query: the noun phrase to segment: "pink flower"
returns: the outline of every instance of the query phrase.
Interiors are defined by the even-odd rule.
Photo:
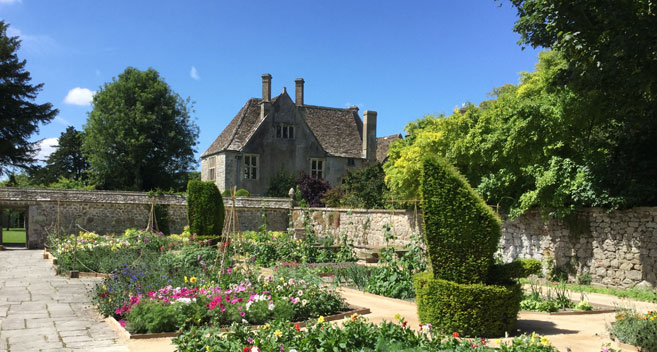
[[[241,317],[244,317],[245,316],[245,312],[243,311],[241,311],[240,314]]]
[[[119,323],[121,326],[121,327],[125,327],[126,326],[126,322],[124,320],[120,320]]]

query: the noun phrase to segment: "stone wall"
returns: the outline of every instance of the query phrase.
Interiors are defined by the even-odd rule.
[[[377,210],[355,209],[321,208],[293,208],[293,224],[296,229],[304,228],[304,217],[311,219],[312,225],[318,235],[328,234],[338,238],[345,235],[354,242],[356,246],[379,248],[385,245],[384,234],[386,230],[384,225],[390,225],[392,234],[397,238],[392,244],[399,247],[407,244],[413,234],[420,233],[421,227],[417,223],[422,217],[412,211],[400,210]]]
[[[28,215],[27,226],[27,248],[42,248],[48,233],[55,232],[58,223],[63,233],[76,233],[83,230],[93,231],[101,234],[110,233],[121,233],[127,228],[145,228],[148,224],[148,219],[153,198],[146,193],[138,192],[94,191],[8,188],[0,188],[0,208],[11,208],[26,209]],[[235,202],[235,212],[237,216],[237,228],[242,231],[255,230],[263,223],[262,214],[267,214],[268,228],[280,231],[287,230],[291,205],[290,199],[249,198],[237,198]],[[155,204],[167,205],[170,233],[181,233],[187,224],[186,199],[185,195],[163,195],[155,197]],[[232,200],[223,199],[229,214],[232,207]]]
[[[630,287],[645,281],[653,286],[657,286],[657,208],[640,207],[624,211],[608,211],[596,208],[583,210],[577,213],[575,217],[567,220],[543,219],[538,211],[530,212],[513,221],[505,223],[500,253],[506,262],[516,258],[535,258],[540,260],[553,258],[557,267],[569,273],[571,280],[585,273],[591,274],[592,282],[604,285]]]

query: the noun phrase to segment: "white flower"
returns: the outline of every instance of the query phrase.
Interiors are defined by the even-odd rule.
[[[268,308],[270,311],[274,310],[275,306],[272,301],[269,305]]]
[[[260,351],[257,346],[254,346],[251,348],[251,352],[260,352]]]
[[[303,291],[301,290],[298,291],[298,296],[302,296],[303,295]]]
[[[307,304],[307,300],[305,299],[304,298],[301,302],[303,307],[304,306]]]

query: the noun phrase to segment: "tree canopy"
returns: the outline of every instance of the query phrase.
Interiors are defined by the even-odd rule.
[[[194,158],[194,147],[197,143],[198,128],[190,116],[191,106],[189,99],[184,100],[162,79],[157,71],[151,68],[143,71],[128,66],[118,77],[107,83],[93,96],[93,107],[84,129],[83,152],[90,164],[89,172],[93,183],[104,189],[149,190],[158,188],[165,189],[184,190],[186,186],[187,174],[196,162]]]
[[[444,157],[458,168],[489,204],[498,204],[513,215],[517,215],[532,207],[539,207],[560,215],[568,214],[579,206],[597,206],[618,207],[622,200],[611,196],[607,189],[601,188],[591,170],[605,154],[593,140],[604,131],[594,116],[581,112],[589,105],[567,87],[555,87],[551,83],[567,63],[558,52],[549,51],[540,53],[536,71],[522,74],[519,85],[506,85],[492,91],[493,98],[476,106],[470,104],[448,116],[427,116],[406,126],[407,138],[393,143],[388,155],[389,159],[385,166],[387,184],[395,194],[404,199],[417,199],[419,190],[416,181],[420,175],[421,161],[426,154],[434,154]]]
[[[34,102],[43,84],[32,85],[30,73],[25,70],[26,61],[18,59],[17,52],[20,46],[20,39],[16,37],[11,37],[7,35],[8,24],[0,19],[0,175],[8,173],[8,169],[14,167],[26,168],[34,162],[34,157],[37,150],[37,143],[29,141],[30,136],[38,132],[39,124],[51,121],[56,115],[58,111],[49,103],[38,104]]]
[[[550,84],[554,87],[566,86],[582,100],[581,114],[585,114],[591,122],[592,132],[589,140],[593,148],[603,151],[590,166],[596,182],[613,196],[622,198],[625,206],[657,204],[657,110],[657,5],[651,0],[585,0],[581,1],[559,0],[510,0],[518,11],[519,18],[514,28],[521,36],[520,44],[548,48],[560,52],[565,62]]]
[[[58,138],[58,144],[55,151],[51,153],[46,161],[46,165],[42,167],[39,166],[30,168],[29,173],[35,184],[48,185],[57,181],[63,178],[72,181],[78,181],[82,182],[87,180],[86,172],[89,166],[87,161],[82,152],[83,133],[76,130],[73,126],[69,126]]]

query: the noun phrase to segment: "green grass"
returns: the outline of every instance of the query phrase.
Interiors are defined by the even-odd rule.
[[[11,228],[8,230],[5,228],[3,228],[2,231],[3,242],[8,244],[13,243],[17,243],[21,244],[26,242],[26,233],[24,228]]]
[[[566,284],[566,288],[571,291],[576,292],[595,293],[611,295],[621,298],[628,298],[643,301],[657,303],[657,292],[649,289],[625,288],[611,288],[588,285],[570,284]],[[555,287],[559,285],[554,283],[540,282],[540,285],[551,287]],[[525,279],[520,280],[522,284],[529,284],[532,280]]]

